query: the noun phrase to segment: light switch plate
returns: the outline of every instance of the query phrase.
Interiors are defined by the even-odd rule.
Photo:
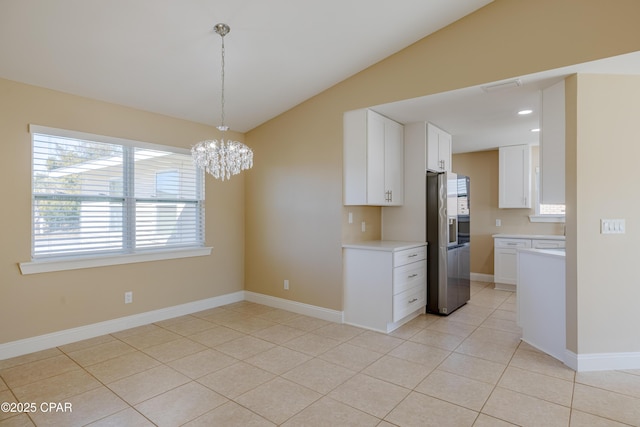
[[[601,219],[601,228],[600,230],[601,234],[624,234],[626,228],[625,219]]]

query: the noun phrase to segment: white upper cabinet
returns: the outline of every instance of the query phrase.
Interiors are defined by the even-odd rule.
[[[540,152],[540,204],[565,204],[565,89],[564,80],[542,91],[541,131]]]
[[[392,206],[402,205],[404,197],[404,134],[402,125],[371,110],[361,109],[344,113],[343,168],[343,191],[344,205],[359,205]]]
[[[451,135],[431,123],[427,123],[427,138],[426,169],[435,172],[451,172],[452,148],[452,139]]]
[[[499,208],[531,208],[531,147],[528,145],[514,145],[514,146],[499,147]]]

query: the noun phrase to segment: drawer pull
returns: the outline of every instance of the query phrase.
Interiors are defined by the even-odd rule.
[[[410,300],[409,303],[410,304],[415,302],[419,299],[418,298],[414,298]]]
[[[417,255],[419,254],[415,253],[408,256],[408,258],[411,258],[419,256]]]
[[[418,275],[419,274],[415,273],[408,276],[409,279],[417,277]]]

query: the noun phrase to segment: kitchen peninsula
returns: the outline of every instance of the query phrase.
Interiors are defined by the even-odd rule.
[[[517,257],[518,269],[518,285],[517,294],[519,323],[522,329],[522,340],[565,363],[566,353],[566,313],[565,276],[566,266],[564,249],[519,249]]]

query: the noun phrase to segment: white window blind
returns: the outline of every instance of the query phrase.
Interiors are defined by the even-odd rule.
[[[130,254],[139,252],[204,246],[204,173],[195,167],[187,150],[54,129],[32,126],[32,169],[33,227],[32,256],[34,260],[61,257],[109,254]]]

